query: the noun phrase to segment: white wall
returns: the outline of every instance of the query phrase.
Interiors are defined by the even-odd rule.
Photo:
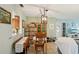
[[[26,16],[26,20],[25,21],[26,23],[35,22],[41,22],[41,17],[37,17],[31,16]]]
[[[56,37],[62,37],[62,23],[68,21],[64,19],[63,20],[55,18],[56,17],[50,17],[49,16],[48,21],[47,25],[48,23],[47,28],[47,36],[51,38]],[[53,24],[53,26],[50,25]]]
[[[55,37],[59,37],[62,36],[62,30],[61,25],[62,27],[62,21],[59,21],[59,19],[57,19],[54,17],[48,17],[47,22],[47,37],[51,37],[51,38]],[[30,16],[32,17],[28,16],[27,16],[25,21],[27,25],[29,22],[41,22],[41,18],[39,17],[34,17]],[[60,32],[57,32],[57,28],[59,31]],[[51,24],[52,24],[52,25],[51,26]],[[59,27],[59,28],[58,29],[58,27]]]
[[[55,36],[55,30],[56,18],[48,18],[47,27],[47,36],[52,38],[53,37]]]
[[[20,26],[19,33],[23,33],[22,28],[22,20],[26,19],[25,18],[25,16],[20,6],[15,4],[0,4],[0,8],[1,7],[10,12],[11,12],[11,21],[13,17],[14,18],[15,15],[20,16]]]
[[[19,33],[22,33],[22,20],[26,19],[25,18],[25,16],[20,6],[15,4],[0,4],[0,8],[1,7],[10,12],[11,12],[11,19],[14,18],[15,15],[20,16],[20,28]]]
[[[12,53],[12,46],[14,42],[15,41],[24,35],[20,34],[15,36],[12,36],[12,26],[8,24],[0,24],[0,54],[7,54]]]
[[[20,34],[15,35],[17,36],[12,36],[12,28],[11,24],[1,24],[0,22],[1,27],[0,25],[0,28],[4,29],[1,31],[0,29],[0,53],[12,53],[12,51],[11,47],[14,41],[15,41],[19,38],[22,37],[22,20],[24,20],[24,16],[21,10],[17,5],[15,5],[11,4],[13,5],[6,4],[2,4],[4,5],[0,4],[0,8],[1,7],[10,12],[11,12],[11,19],[16,15],[20,16],[21,20],[20,18],[20,32],[19,30]],[[8,36],[8,31],[10,34]],[[1,26],[4,25],[4,27]],[[3,35],[2,36],[2,34],[3,34]],[[7,36],[7,37],[6,38],[6,36]],[[12,39],[9,39],[10,38]]]
[[[7,24],[0,24],[0,54],[3,53],[1,54],[6,53],[10,53],[11,51],[11,49],[12,39],[8,39],[11,37],[11,27],[12,29],[11,25]]]

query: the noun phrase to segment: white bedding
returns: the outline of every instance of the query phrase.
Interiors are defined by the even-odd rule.
[[[62,54],[78,54],[78,46],[74,39],[66,37],[59,37],[61,38],[57,38],[56,42],[55,42],[60,50]]]
[[[24,44],[25,40],[26,42],[27,37],[23,37],[22,39],[15,44],[15,52],[18,53],[23,52]]]

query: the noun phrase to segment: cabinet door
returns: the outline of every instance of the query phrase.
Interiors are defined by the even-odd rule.
[[[41,25],[39,23],[37,30],[39,32],[41,32]]]
[[[39,24],[37,30],[39,32],[46,32],[46,25],[44,24]]]
[[[45,33],[46,27],[45,29],[45,24],[42,24],[41,28],[42,27],[41,29],[43,33],[44,31]]]

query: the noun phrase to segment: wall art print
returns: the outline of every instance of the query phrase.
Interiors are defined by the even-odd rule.
[[[1,6],[0,8],[0,23],[11,24],[11,13],[3,8]]]

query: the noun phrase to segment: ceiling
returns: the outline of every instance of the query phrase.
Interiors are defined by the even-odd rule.
[[[79,19],[79,4],[24,4],[24,8],[23,6],[22,10],[25,14],[27,16],[38,16],[39,18],[40,14],[40,9],[44,10],[42,9],[46,8],[44,9],[48,9],[47,16],[49,17],[53,17],[61,19]]]

